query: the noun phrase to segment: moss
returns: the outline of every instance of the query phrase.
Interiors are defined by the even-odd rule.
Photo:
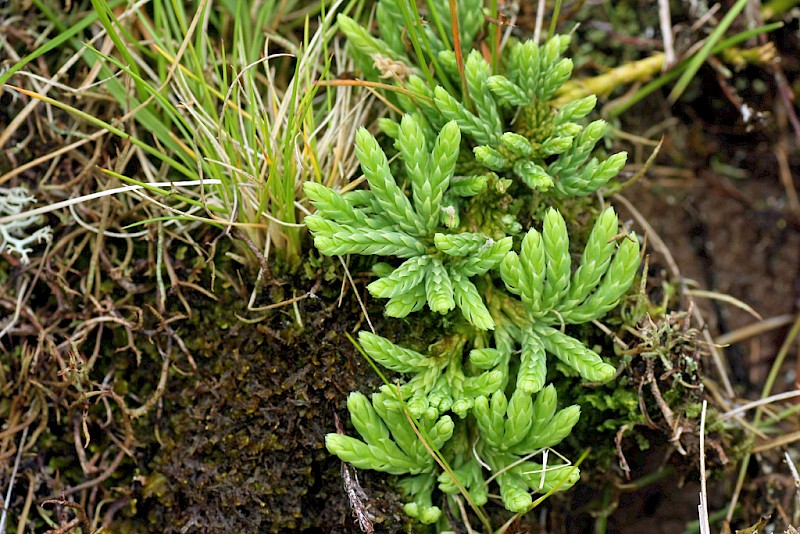
[[[300,316],[308,323],[301,329],[291,314],[276,310],[261,322],[252,325],[238,320],[234,314],[247,315],[243,300],[230,291],[222,294],[217,304],[206,300],[191,303],[196,313],[182,334],[198,365],[195,375],[187,378],[171,377],[170,390],[164,397],[164,421],[158,426],[161,446],[149,467],[140,492],[139,518],[146,517],[150,527],[173,533],[189,526],[209,531],[242,532],[279,532],[317,529],[345,531],[352,527],[350,510],[342,484],[339,461],[324,449],[324,435],[334,429],[334,411],[344,415],[344,400],[351,389],[373,390],[378,379],[342,333],[353,329],[361,313],[353,304],[337,310],[336,300],[306,299],[299,303]],[[375,516],[387,518],[380,531],[403,531],[405,518],[400,507],[402,499],[379,477],[361,476]],[[338,293],[338,284],[328,288],[331,298]],[[298,286],[307,287],[308,281],[299,281]]]

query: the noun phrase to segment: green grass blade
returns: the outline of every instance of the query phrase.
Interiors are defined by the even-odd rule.
[[[97,21],[97,13],[92,13],[82,19],[71,27],[65,28],[62,23],[57,23],[57,27],[63,31],[61,33],[21,59],[0,76],[0,85],[4,84],[17,72],[34,60],[51,51],[61,46],[68,41],[73,38],[93,23]],[[58,21],[59,17],[53,13],[42,4],[36,1],[37,6],[45,13],[49,20],[54,22]],[[108,8],[116,8],[126,2],[119,0],[110,3]]]
[[[139,70],[135,60],[129,51],[129,47],[122,40],[115,26],[124,28],[119,21],[114,15],[108,3],[104,0],[91,0],[94,10],[97,15],[107,34],[114,44],[117,50],[127,64],[130,71],[138,75]],[[141,81],[134,81],[139,99],[143,99],[145,94]]]
[[[41,94],[14,86],[8,85],[4,85],[6,87],[59,108],[111,133],[123,139],[128,140],[133,144],[140,148],[150,155],[168,164],[174,169],[188,177],[195,178],[197,173],[155,148],[106,122],[80,110],[64,103]]]
[[[671,71],[650,82],[634,93],[632,96],[610,110],[607,116],[616,117],[655,91],[677,78],[687,68],[687,64],[684,62]],[[769,33],[783,27],[784,23],[777,22],[742,32],[727,39],[722,41],[712,50],[711,54],[713,55],[763,33]]]
[[[725,16],[712,33],[705,44],[697,54],[692,57],[686,69],[667,98],[673,103],[677,101],[699,69],[711,53],[717,43],[722,37],[734,20],[747,4],[749,0],[738,0],[734,6],[727,12]]]

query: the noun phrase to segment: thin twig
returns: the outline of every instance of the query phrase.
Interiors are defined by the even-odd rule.
[[[267,259],[244,231],[239,228],[235,228],[238,237],[243,241],[258,260],[261,268],[260,274],[271,283],[275,283],[272,277],[270,268]]]
[[[612,331],[606,326],[598,320],[594,319],[595,320],[590,321],[601,330],[608,336],[617,344],[624,350],[628,350],[631,348]]]
[[[669,0],[658,0],[659,8],[659,18],[665,55],[663,70],[665,71],[672,67],[675,62],[675,53],[674,48]]]
[[[248,306],[248,311],[253,312],[257,312],[270,310],[297,303],[298,302],[310,298],[314,299],[317,298],[316,292],[321,287],[322,279],[320,278],[315,283],[313,287],[307,292],[303,294],[283,301],[260,307],[252,307]]]
[[[341,463],[341,474],[345,490],[348,496],[349,502],[361,530],[369,534],[374,533],[374,527],[372,522],[376,517],[368,510],[368,497],[359,483],[355,470],[351,473],[350,469],[350,465],[343,461]],[[337,414],[333,412],[334,422],[338,434],[346,435]]]
[[[168,338],[166,351],[162,351],[160,347],[157,348],[162,357],[163,361],[159,381],[153,394],[140,406],[134,409],[130,410],[129,414],[131,419],[135,419],[146,415],[161,398],[165,390],[170,367],[172,348],[172,335]]]
[[[648,171],[655,161],[656,158],[661,149],[665,139],[663,134],[661,138],[656,144],[651,154],[646,161],[636,173],[634,176],[617,186],[614,192],[619,193],[625,190],[639,181]],[[618,137],[624,137],[623,135]]]
[[[14,465],[9,482],[9,486],[5,498],[2,514],[0,517],[0,534],[5,534],[6,528],[7,517],[15,479],[17,474],[29,428],[27,425],[23,431],[21,438]]]
[[[76,512],[76,518],[60,528],[49,532],[60,533],[70,532],[74,526],[81,525],[84,529],[85,533],[91,533],[91,525],[84,509],[82,505],[71,501],[67,501],[63,496],[61,499],[50,499],[46,500],[41,503],[43,506],[52,504],[64,506],[71,508]]]
[[[705,428],[707,408],[707,400],[704,398],[702,406],[700,426],[700,480],[701,484],[700,501],[698,508],[699,513],[700,529],[701,534],[711,534],[709,522],[707,502],[708,503],[707,495],[705,451]]]

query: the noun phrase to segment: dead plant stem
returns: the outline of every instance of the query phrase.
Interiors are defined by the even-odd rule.
[[[28,432],[29,427],[27,425],[23,430],[23,431],[11,475],[7,492],[5,497],[2,514],[0,517],[0,534],[5,534],[6,530],[6,525],[11,498],[15,479],[18,471],[21,458]]]

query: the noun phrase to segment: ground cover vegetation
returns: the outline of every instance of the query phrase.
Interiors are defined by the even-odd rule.
[[[402,1],[126,3],[95,0],[65,6],[39,1],[2,5],[0,188],[1,305],[0,416],[0,532],[209,531],[569,532],[786,530],[800,523],[793,453],[798,425],[790,361],[799,326],[795,301],[766,319],[708,278],[708,290],[696,289],[677,266],[687,256],[664,242],[661,229],[675,221],[673,188],[682,166],[749,186],[748,156],[723,133],[705,171],[685,159],[715,134],[692,130],[697,121],[723,121],[703,108],[704,92],[713,86],[723,100],[712,104],[759,138],[777,164],[778,207],[749,209],[783,231],[764,269],[780,260],[790,288],[796,260],[782,253],[796,240],[800,214],[794,183],[800,127],[792,107],[797,27],[791,2],[730,2],[729,8],[658,3],[659,10],[640,10],[636,2],[597,5],[429,0],[419,4]],[[761,362],[743,372],[725,346],[774,332]],[[662,203],[646,218],[647,189]],[[700,244],[697,257],[712,257],[710,237]],[[749,317],[727,325],[728,310]]]

